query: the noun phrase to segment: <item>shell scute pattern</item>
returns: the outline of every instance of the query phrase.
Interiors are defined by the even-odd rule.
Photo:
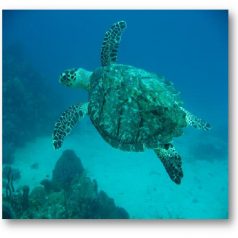
[[[122,34],[127,26],[125,21],[119,21],[112,25],[105,35],[102,46],[101,53],[101,66],[92,72],[86,70],[82,68],[67,70],[61,74],[59,81],[64,85],[75,88],[82,88],[87,90],[89,94],[89,102],[80,105],[78,104],[71,107],[64,112],[56,124],[53,134],[53,144],[55,149],[60,148],[65,137],[85,115],[89,116],[92,122],[104,140],[114,147],[126,151],[142,151],[147,148],[153,149],[157,156],[162,162],[171,179],[177,184],[180,184],[183,175],[181,158],[171,143],[174,137],[182,135],[183,129],[189,125],[199,129],[208,130],[211,128],[209,124],[191,113],[184,108],[180,99],[179,94],[175,89],[172,82],[166,80],[163,76],[127,65],[117,64],[118,50]]]
[[[113,146],[122,150],[135,151],[143,151],[145,147],[150,148],[156,148],[161,143],[167,143],[171,141],[174,136],[181,136],[183,128],[187,126],[185,118],[185,114],[176,103],[176,94],[172,93],[164,81],[155,74],[126,65],[112,64],[112,65],[100,68],[91,76],[89,96],[90,96],[89,105],[89,114],[93,123],[103,138]]]

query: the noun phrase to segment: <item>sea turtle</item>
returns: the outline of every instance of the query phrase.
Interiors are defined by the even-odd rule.
[[[126,21],[117,21],[106,33],[102,44],[101,57],[101,66],[92,72],[86,70],[81,68],[67,70],[61,73],[59,82],[69,87],[86,89],[89,94],[89,102],[82,104],[78,104],[71,106],[61,115],[54,128],[53,137],[53,144],[55,149],[60,148],[66,135],[68,135],[73,128],[85,115],[89,115],[91,121],[104,140],[114,147],[126,151],[144,151],[146,148],[153,149],[157,156],[161,161],[170,177],[176,184],[180,184],[183,176],[181,157],[176,151],[172,143],[172,138],[182,135],[183,129],[189,125],[199,129],[208,130],[211,126],[206,122],[193,115],[183,108],[177,92],[174,88],[172,83],[157,74],[148,72],[142,69],[131,66],[116,63],[119,44],[121,39],[122,32],[126,27]]]

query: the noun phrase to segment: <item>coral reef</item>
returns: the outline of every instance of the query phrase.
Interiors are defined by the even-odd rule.
[[[41,185],[34,188],[30,191],[28,186],[24,186],[12,193],[10,197],[3,193],[3,218],[8,219],[14,218],[21,219],[128,219],[129,215],[125,209],[116,206],[114,200],[107,195],[104,191],[99,191],[98,186],[96,181],[89,178],[84,170],[80,160],[72,150],[65,150],[56,163],[55,167],[52,174],[52,179],[46,179],[42,180]]]
[[[44,186],[44,188],[47,193],[53,191],[57,191],[61,189],[58,188],[57,190],[57,188],[53,182],[51,180],[47,179],[43,179],[40,184]]]
[[[116,206],[113,199],[108,197],[106,193],[102,191],[98,191],[97,184],[95,180],[93,181],[84,174],[76,179],[73,184],[67,198],[67,213],[70,218],[98,219],[124,219],[129,218],[128,213],[122,208]],[[80,217],[77,216],[80,214]]]
[[[3,179],[9,179],[9,177],[13,177],[12,178],[14,181],[16,180],[19,180],[21,176],[20,170],[11,166],[3,166],[3,172],[2,170]]]
[[[23,185],[22,192],[23,190],[22,195],[22,209],[24,210],[28,209],[29,205],[29,193],[30,189],[29,186],[25,185],[24,187]]]
[[[77,175],[81,175],[83,173],[84,169],[79,158],[76,155],[73,150],[65,150],[62,155],[58,160],[53,171],[52,178],[52,182],[57,186],[64,189],[67,189],[70,185],[72,181]]]
[[[57,97],[57,92],[54,90],[43,76],[39,74],[29,62],[23,52],[20,46],[13,46],[3,50],[3,83],[2,87],[3,99],[3,163],[12,163],[14,159],[14,151],[16,147],[22,146],[27,142],[38,136],[45,135],[51,133],[51,128],[57,116],[57,110],[52,110],[55,106],[59,104],[60,96]]]
[[[15,219],[16,217],[16,216],[11,206],[8,202],[4,202],[2,206],[2,218],[5,219]]]
[[[15,192],[14,183],[16,180],[20,179],[20,171],[17,169],[13,168],[10,166],[6,166],[4,167],[3,168],[2,175],[3,181],[2,188],[5,189],[5,195],[8,200],[11,200],[12,197],[14,192]]]
[[[2,214],[4,219],[10,219],[12,218],[17,219],[22,217],[29,207],[29,187],[26,185],[15,190],[15,189],[10,192],[12,193],[5,194],[4,192],[2,196],[3,200],[3,205],[2,203],[3,209],[3,214]]]

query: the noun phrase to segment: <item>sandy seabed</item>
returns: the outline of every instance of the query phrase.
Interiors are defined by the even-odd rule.
[[[31,187],[38,186],[41,180],[45,178],[51,178],[52,173],[55,163],[64,149],[72,149],[80,158],[86,170],[89,177],[96,179],[99,189],[104,190],[110,197],[114,198],[116,205],[123,207],[127,210],[131,218],[140,219],[173,219],[177,218],[186,219],[223,219],[228,217],[228,163],[227,158],[206,160],[196,159],[192,159],[188,147],[194,140],[191,134],[185,135],[177,139],[175,144],[177,149],[183,158],[184,177],[180,185],[174,184],[169,178],[160,162],[152,150],[148,150],[144,152],[125,152],[113,148],[103,140],[87,119],[70,136],[66,138],[62,149],[55,151],[52,146],[51,137],[40,137],[28,144],[23,148],[17,150],[15,154],[15,162],[13,166],[21,171],[21,179],[17,182],[16,186],[27,185]],[[32,169],[31,165],[35,163],[39,165],[38,169]]]

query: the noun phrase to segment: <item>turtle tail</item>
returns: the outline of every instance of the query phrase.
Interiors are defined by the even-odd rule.
[[[84,103],[86,104],[78,104],[71,106],[65,111],[63,112],[58,120],[55,125],[54,128],[52,139],[53,139],[53,145],[55,149],[59,149],[62,146],[65,136],[67,136],[71,131],[80,119],[82,119],[87,113],[88,103]]]

